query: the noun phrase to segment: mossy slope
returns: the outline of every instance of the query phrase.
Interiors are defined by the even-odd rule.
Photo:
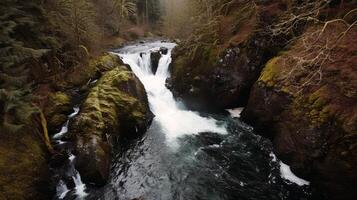
[[[45,200],[50,199],[52,195],[49,187],[50,179],[50,173],[47,164],[47,160],[49,153],[44,142],[39,134],[42,134],[42,129],[33,126],[27,126],[16,133],[8,133],[1,131],[0,136],[0,199],[12,199],[16,200],[31,199]]]

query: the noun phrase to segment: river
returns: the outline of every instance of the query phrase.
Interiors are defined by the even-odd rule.
[[[175,45],[174,43],[156,41],[129,45],[114,52],[128,65],[144,85],[147,93],[151,111],[156,115],[151,126],[143,137],[135,141],[122,141],[115,151],[111,173],[110,182],[104,187],[99,189],[87,184],[79,196],[75,188],[71,190],[66,187],[65,194],[59,193],[56,199],[90,199],[113,200],[221,200],[304,199],[311,199],[311,190],[308,182],[297,177],[291,172],[289,167],[277,159],[273,152],[272,143],[268,140],[255,134],[253,128],[237,119],[237,115],[202,113],[190,111],[180,102],[176,101],[171,92],[165,85],[165,81],[170,75],[171,52]],[[156,74],[152,72],[150,54],[161,49],[165,48],[169,51],[161,56]]]

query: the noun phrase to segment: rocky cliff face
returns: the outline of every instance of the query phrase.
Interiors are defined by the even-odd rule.
[[[228,12],[219,16],[215,27],[209,27],[202,34],[205,34],[213,29],[218,29],[213,35],[200,35],[201,33],[196,33],[197,37],[182,44],[174,51],[174,55],[172,67],[172,78],[170,84],[176,96],[182,98],[186,102],[188,106],[194,109],[214,108],[224,108],[244,105],[248,98],[250,89],[258,77],[264,63],[281,48],[285,41],[284,38],[274,38],[273,34],[269,31],[268,27],[277,22],[280,15],[289,7],[284,1],[274,0],[265,3],[261,1],[235,1]],[[212,40],[212,37],[216,39],[214,42],[205,40]]]
[[[310,179],[315,186],[323,191],[329,199],[352,199],[357,196],[354,187],[357,183],[357,135],[357,69],[356,45],[357,27],[337,22],[330,24],[326,27],[320,26],[314,26],[304,33],[289,50],[270,60],[266,65],[260,77],[253,87],[247,106],[241,115],[243,119],[256,127],[259,133],[272,139],[277,155],[291,165],[294,172],[303,177]]]
[[[76,166],[85,182],[91,182],[100,185],[106,184],[109,174],[111,155],[111,151],[116,146],[118,139],[124,137],[135,138],[144,133],[151,122],[153,116],[149,109],[145,90],[143,86],[136,76],[124,66],[117,65],[114,69],[104,74],[102,78],[98,81],[96,86],[91,89],[85,101],[81,107],[81,111],[78,117],[74,121],[70,129],[76,141],[76,150],[77,158]]]
[[[356,42],[355,1],[349,1],[300,1],[236,1],[226,15],[218,16],[217,21],[219,31],[209,35],[213,27],[204,29],[206,34],[202,34],[193,39],[188,40],[175,50],[172,77],[167,84],[173,89],[176,96],[182,98],[193,109],[227,108],[237,106],[246,106],[241,118],[257,128],[258,133],[272,139],[277,155],[290,165],[295,173],[310,180],[315,187],[329,199],[352,199],[357,195],[353,187],[357,182],[356,172],[357,117],[356,112],[357,92],[356,46]],[[233,24],[237,24],[234,29],[229,29]],[[244,20],[245,24],[240,24],[238,20]],[[204,39],[205,37],[217,39],[213,40]],[[293,43],[287,41],[292,39]]]

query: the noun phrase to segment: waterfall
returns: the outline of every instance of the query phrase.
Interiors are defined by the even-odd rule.
[[[88,195],[85,191],[86,187],[84,183],[82,182],[81,177],[79,173],[75,168],[75,159],[76,157],[72,154],[70,153],[68,160],[69,163],[68,168],[66,171],[71,174],[74,184],[75,184],[74,189],[75,195],[78,197],[75,199],[82,199]],[[73,113],[67,116],[68,118],[66,122],[62,127],[61,130],[52,137],[53,141],[59,145],[65,144],[67,142],[62,141],[61,138],[63,138],[68,132],[68,128],[70,120],[78,114],[80,110],[78,106],[73,108]],[[64,199],[66,196],[68,192],[70,192],[66,184],[63,180],[60,180],[57,185],[56,189],[57,197],[60,199]]]
[[[147,92],[149,102],[151,110],[155,115],[155,120],[158,121],[166,135],[166,138],[171,141],[180,136],[188,134],[195,134],[203,132],[214,132],[222,134],[228,133],[227,132],[225,125],[219,123],[216,119],[201,116],[196,112],[186,110],[175,100],[171,91],[165,87],[165,81],[170,75],[169,70],[169,66],[172,60],[171,55],[172,50],[176,44],[170,43],[156,43],[152,45],[150,44],[140,46],[142,47],[134,46],[129,46],[122,50],[117,54],[123,61],[125,63],[129,65],[133,71],[143,84]],[[162,54],[161,58],[160,58],[157,71],[155,75],[152,72],[150,54],[154,51],[158,51],[160,47],[164,47],[168,49],[167,54]]]

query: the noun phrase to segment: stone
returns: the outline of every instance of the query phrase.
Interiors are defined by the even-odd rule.
[[[150,56],[151,58],[151,67],[153,74],[157,74],[156,73],[158,67],[159,61],[161,57],[161,55],[160,51],[154,51],[156,52],[151,52]]]
[[[124,66],[119,65],[112,70],[104,74],[90,91],[85,101],[81,107],[81,111],[70,126],[71,134],[75,139],[76,143],[75,146],[77,159],[76,162],[76,167],[82,176],[85,183],[93,183],[100,186],[104,185],[108,179],[111,161],[111,155],[113,148],[117,145],[119,140],[123,138],[127,138],[131,139],[140,137],[144,133],[151,123],[153,116],[149,108],[146,93],[144,87],[134,73],[130,71]]]

